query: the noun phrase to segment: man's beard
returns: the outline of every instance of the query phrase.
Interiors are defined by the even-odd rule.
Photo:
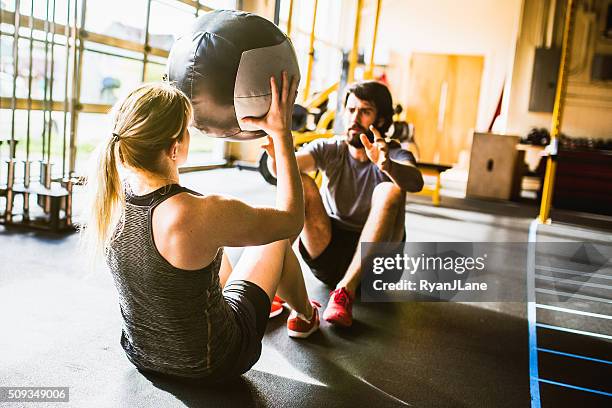
[[[347,130],[347,143],[352,146],[359,149],[363,149],[364,148],[363,144],[360,139],[361,134],[365,134],[371,144],[374,142],[374,135],[372,131],[366,129],[359,125],[354,125]]]

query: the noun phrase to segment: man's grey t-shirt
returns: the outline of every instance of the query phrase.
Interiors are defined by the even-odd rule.
[[[392,180],[370,161],[362,162],[356,160],[350,155],[345,137],[338,136],[329,139],[318,139],[305,146],[302,150],[311,154],[315,161],[316,167],[324,173],[323,182],[320,190],[325,207],[329,216],[339,221],[342,226],[348,230],[360,231],[365,223],[371,207],[371,201],[374,189],[379,183]],[[399,147],[389,147],[389,157],[395,161],[416,163],[414,156],[410,152]]]

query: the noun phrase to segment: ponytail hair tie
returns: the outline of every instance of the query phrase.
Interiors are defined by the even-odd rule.
[[[116,133],[113,132],[112,134],[113,138],[112,136],[112,142],[114,142],[114,143],[119,141],[120,140],[120,136]]]

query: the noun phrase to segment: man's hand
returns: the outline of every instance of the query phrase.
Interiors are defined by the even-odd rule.
[[[374,126],[370,126],[370,130],[373,132],[375,141],[374,143],[370,143],[370,142],[365,134],[360,134],[360,139],[365,149],[366,154],[370,161],[377,165],[380,170],[384,172],[390,171],[391,167],[391,160],[388,155],[388,145],[380,133]]]

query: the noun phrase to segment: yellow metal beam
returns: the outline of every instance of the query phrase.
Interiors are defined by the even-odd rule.
[[[554,189],[554,185],[557,163],[557,153],[558,139],[562,123],[565,97],[567,86],[567,79],[570,63],[570,57],[572,44],[575,9],[575,5],[573,0],[568,0],[565,18],[561,57],[555,98],[552,118],[551,133],[551,140],[550,144],[552,151],[547,160],[547,166],[544,180],[542,198],[538,220],[541,223],[550,223],[550,210]]]
[[[44,101],[40,100],[32,100],[31,106],[29,106],[27,98],[17,98],[14,109],[19,110],[45,110],[49,109],[45,105]],[[0,109],[13,109],[12,102],[12,98],[8,97],[0,97]],[[64,101],[54,101],[51,107],[51,111],[64,111]]]
[[[338,90],[339,84],[337,81],[325,90],[313,96],[309,99],[304,102],[304,107],[308,109],[312,109],[317,108],[334,92]]]
[[[293,8],[294,4],[294,0],[290,0],[289,7],[289,11],[287,23],[287,36],[290,37],[291,35],[292,28]]]
[[[303,100],[305,101],[310,95],[310,88],[312,77],[314,58],[315,29],[316,25],[318,2],[318,0],[314,0],[314,4],[312,22],[309,43],[309,47],[308,62],[305,82],[303,92]]]
[[[143,53],[144,53],[146,48],[143,43],[122,39],[102,34],[85,31],[83,33],[81,38],[85,41],[89,41],[107,45],[122,49]],[[149,47],[148,53],[159,57],[166,58],[169,56],[169,51],[159,48]]]
[[[0,22],[13,26],[15,22],[15,13],[3,9],[0,15]],[[56,23],[51,27],[49,29],[50,33],[54,33],[58,35],[65,35],[65,25]],[[35,30],[44,31],[45,29],[45,19],[33,18],[33,25]],[[29,22],[30,16],[21,14],[19,16],[19,25],[22,27],[29,27]],[[69,30],[73,30],[70,27]]]
[[[349,59],[349,68],[347,82],[350,83],[354,82],[355,69],[357,65],[359,44],[359,39],[361,19],[361,13],[363,6],[363,0],[357,0],[357,6],[355,20],[355,24],[353,40],[353,47],[352,47]]]
[[[376,9],[374,29],[370,57],[368,67],[364,75],[365,79],[372,79],[374,75],[374,69],[375,65],[374,60],[376,46],[377,40],[377,35],[379,23],[380,13],[382,0],[377,0],[377,5]]]
[[[335,110],[331,109],[327,109],[321,116],[318,122],[317,121],[316,130],[319,131],[328,131],[328,128],[333,120],[335,119]]]
[[[318,131],[296,132],[292,132],[294,140],[294,146],[300,146],[304,144],[320,138],[330,138],[336,135],[330,130],[326,130],[324,131]]]

